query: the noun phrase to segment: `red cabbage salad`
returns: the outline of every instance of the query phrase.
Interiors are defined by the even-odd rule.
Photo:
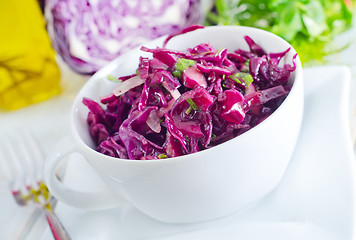
[[[249,46],[249,51],[238,49],[234,51],[229,51],[225,48],[215,49],[208,43],[202,43],[182,51],[172,50],[165,47],[152,49],[141,46],[141,50],[152,54],[152,58],[141,57],[135,74],[119,77],[118,87],[113,90],[111,95],[101,98],[100,103],[88,98],[83,98],[83,102],[89,109],[87,120],[91,137],[94,141],[98,152],[114,157],[124,159],[147,160],[175,157],[197,152],[215,146],[238,136],[259,124],[276,110],[287,96],[292,86],[288,80],[291,72],[295,70],[297,53],[293,57],[292,64],[278,64],[290,49],[277,53],[268,53],[248,36],[243,37]]]

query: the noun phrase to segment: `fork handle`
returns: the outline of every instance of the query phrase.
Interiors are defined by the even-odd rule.
[[[53,236],[55,240],[71,240],[71,238],[66,230],[56,215],[52,210],[47,209],[43,209],[45,212],[46,219],[48,223]]]

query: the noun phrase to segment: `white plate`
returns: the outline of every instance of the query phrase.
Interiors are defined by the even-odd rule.
[[[145,216],[128,205],[120,206],[114,209],[98,211],[88,211],[75,209],[61,203],[57,206],[56,211],[71,235],[73,240],[110,239],[130,240],[135,239],[179,240],[242,239],[246,240],[259,239],[270,240],[287,239],[318,239],[329,240],[352,239],[355,235],[355,191],[356,175],[353,150],[350,136],[348,99],[350,80],[349,68],[336,66],[305,69],[305,111],[301,133],[292,160],[284,177],[276,189],[257,204],[244,212],[235,214],[218,220],[197,224],[167,224],[155,221]],[[77,161],[71,161],[67,170],[65,182],[73,187],[82,189],[99,188],[103,186],[101,181],[93,176],[92,170],[82,158]],[[41,239],[52,239],[48,228]]]

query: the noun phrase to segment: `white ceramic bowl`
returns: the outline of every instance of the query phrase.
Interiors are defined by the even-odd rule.
[[[303,108],[303,85],[302,68],[299,58],[296,59],[297,68],[291,75],[289,80],[294,82],[292,89],[286,99],[276,111],[260,124],[243,134],[218,146],[192,154],[174,158],[159,160],[148,160],[144,161],[119,159],[103,155],[93,150],[93,143],[90,137],[86,120],[88,109],[82,103],[82,98],[87,97],[98,100],[102,96],[108,95],[117,84],[107,80],[108,74],[120,76],[134,73],[138,65],[139,56],[151,56],[137,48],[118,58],[92,76],[79,93],[73,105],[70,123],[75,144],[62,144],[50,157],[46,167],[46,178],[49,188],[56,197],[76,207],[87,207],[92,208],[108,206],[117,201],[126,201],[153,218],[167,222],[197,222],[221,217],[244,208],[256,202],[276,187],[285,172],[296,143],[301,124]],[[206,41],[211,44],[217,49],[224,47],[233,50],[240,48],[250,50],[243,37],[247,35],[268,52],[281,52],[291,46],[285,41],[272,33],[252,28],[232,26],[220,26],[218,27],[208,27],[175,37],[169,41],[167,48],[182,50]],[[114,194],[106,193],[101,197],[95,194],[87,195],[72,191],[57,182],[54,176],[54,171],[62,156],[74,151],[80,152],[108,185]],[[152,48],[162,45],[164,37],[144,45]],[[292,63],[292,58],[296,51],[292,48],[282,62]]]

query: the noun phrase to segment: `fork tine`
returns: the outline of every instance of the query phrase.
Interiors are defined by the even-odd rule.
[[[29,146],[26,148],[28,156],[31,156],[31,161],[33,168],[33,174],[36,182],[39,184],[43,181],[43,174],[44,160],[44,156],[42,151],[39,146],[39,145],[31,132],[27,129],[26,129],[22,131],[25,141]],[[32,149],[29,152],[28,149]]]
[[[10,186],[13,195],[15,199],[19,205],[26,205],[26,200],[22,197],[27,194],[29,190],[26,186],[27,184],[27,175],[24,167],[20,164],[18,152],[14,147],[14,139],[7,134],[4,134],[4,151],[5,155],[3,163],[10,172],[11,180],[13,182]]]
[[[0,169],[7,182],[9,188],[14,189],[15,187],[15,179],[14,175],[13,170],[9,164],[7,158],[6,154],[5,153],[3,140],[0,145],[0,163],[1,167]]]
[[[30,187],[37,189],[39,184],[36,173],[37,173],[37,165],[36,165],[34,156],[32,154],[32,150],[30,145],[29,147],[29,142],[27,134],[23,134],[26,132],[21,131],[21,136],[20,133],[16,134],[16,139],[19,146],[19,156],[21,156],[17,159],[25,168],[27,184],[27,188],[32,188]]]
[[[14,159],[17,163],[19,165],[24,169],[25,177],[25,185],[28,190],[32,187],[34,187],[36,182],[35,179],[33,172],[34,174],[34,167],[32,163],[32,159],[28,150],[28,148],[26,145],[26,141],[24,140],[22,135],[17,134],[13,137],[15,137],[15,143],[17,143],[18,149],[17,153],[17,157],[18,158]]]

